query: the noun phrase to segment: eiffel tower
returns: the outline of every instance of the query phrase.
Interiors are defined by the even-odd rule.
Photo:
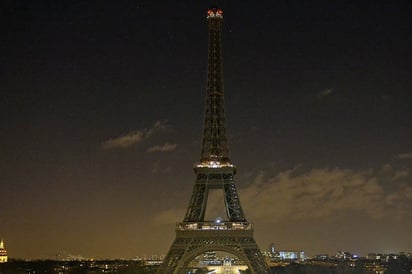
[[[223,11],[216,7],[211,7],[207,12],[207,16],[209,36],[208,53],[207,83],[203,137],[200,162],[196,164],[194,168],[196,179],[190,203],[183,221],[176,224],[176,237],[163,263],[158,269],[157,274],[181,274],[186,273],[190,262],[198,256],[208,251],[223,251],[236,256],[244,262],[252,274],[264,274],[269,273],[268,267],[253,237],[253,225],[246,220],[242,209],[234,180],[236,168],[230,161],[228,143],[226,133],[224,102],[223,73],[221,41],[221,33],[223,17]],[[227,219],[214,221],[205,220],[205,216],[209,191],[212,189],[221,189],[224,193],[224,202],[226,209]]]

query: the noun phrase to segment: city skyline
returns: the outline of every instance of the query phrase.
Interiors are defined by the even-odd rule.
[[[54,258],[58,253],[65,252],[96,258],[131,258],[139,254],[165,254],[174,236],[174,224],[183,220],[195,179],[192,167],[199,160],[206,78],[207,50],[207,27],[205,13],[211,2],[127,0],[117,4],[107,1],[41,1],[5,1],[1,4],[2,52],[0,67],[1,150],[0,159],[0,179],[1,187],[0,236],[7,244],[8,255],[12,258]],[[301,249],[310,255],[346,250],[363,256],[370,252],[393,253],[412,250],[412,240],[409,236],[412,225],[412,113],[409,109],[412,101],[411,37],[408,33],[412,23],[408,19],[412,6],[408,0],[395,3],[374,1],[335,3],[316,1],[309,3],[264,1],[255,6],[231,1],[217,1],[225,12],[223,51],[227,122],[231,160],[238,168],[236,182],[244,211],[255,228],[255,238],[262,250],[273,242],[281,249]],[[222,217],[221,205],[212,206],[220,197],[212,197],[208,214],[211,218]]]

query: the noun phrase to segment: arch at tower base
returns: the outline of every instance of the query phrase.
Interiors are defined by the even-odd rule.
[[[176,237],[168,253],[165,258],[163,263],[159,268],[157,274],[187,274],[186,270],[193,259],[202,254],[209,251],[223,251],[234,255],[243,261],[248,267],[251,273],[256,274],[265,274],[269,273],[268,267],[253,237],[253,228],[252,224],[246,222],[242,223],[231,222],[217,223],[212,222],[192,223],[183,222],[176,225]]]

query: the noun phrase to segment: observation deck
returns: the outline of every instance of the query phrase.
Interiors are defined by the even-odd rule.
[[[244,230],[247,231],[253,231],[253,224],[248,222],[227,222],[221,221],[223,222],[181,222],[176,224],[176,231],[223,231],[221,230],[234,231]]]

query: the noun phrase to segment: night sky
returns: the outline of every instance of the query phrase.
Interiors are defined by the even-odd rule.
[[[138,255],[165,254],[175,237],[174,224],[183,219],[195,181],[192,165],[200,159],[207,58],[207,24],[205,15],[211,1],[91,0],[1,0],[0,9],[0,234],[11,258],[54,258],[58,254],[73,254],[96,258],[131,258]],[[224,12],[223,53],[227,123],[232,161],[239,168],[235,178],[246,218],[255,224],[255,238],[263,251],[272,243],[279,249],[302,249],[309,255],[345,250],[355,253],[412,251],[412,1],[297,1],[264,0],[255,2],[226,0],[218,3]],[[218,193],[213,193],[208,214],[212,218],[220,216],[223,208]]]

